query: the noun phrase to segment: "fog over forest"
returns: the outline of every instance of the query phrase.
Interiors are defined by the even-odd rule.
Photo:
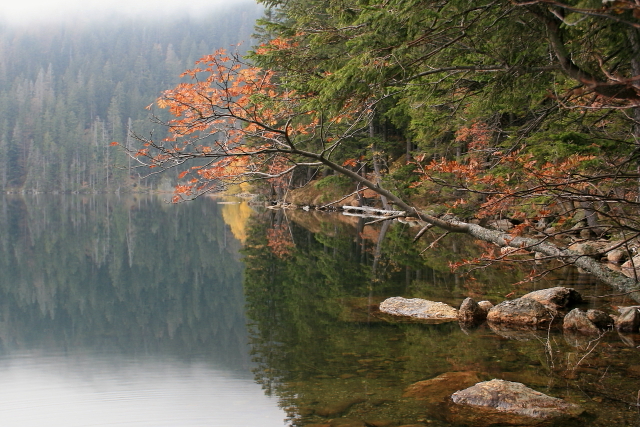
[[[252,0],[236,0],[232,1],[214,0],[191,0],[187,2],[177,2],[170,0],[138,0],[134,2],[126,0],[25,0],[21,1],[7,2],[0,8],[0,20],[15,25],[31,25],[44,22],[59,23],[66,21],[89,20],[103,19],[107,16],[111,19],[119,17],[132,17],[137,19],[156,18],[170,18],[179,15],[188,15],[196,17],[212,13],[222,13],[226,7],[232,7],[238,4],[253,5]]]
[[[162,91],[173,87],[179,80],[179,74],[193,65],[198,58],[219,48],[229,48],[241,42],[240,49],[248,49],[255,22],[263,8],[251,2],[239,2],[223,5],[210,2],[197,13],[197,6],[206,2],[196,2],[172,14],[162,13],[170,10],[167,3],[157,2],[143,14],[138,1],[135,8],[123,6],[125,2],[113,2],[99,14],[91,14],[102,6],[98,3],[90,3],[76,10],[69,2],[57,12],[44,21],[38,21],[56,2],[47,2],[32,8],[32,15],[27,19],[18,4],[3,7],[4,23],[0,25],[0,187],[6,192],[110,192],[159,185],[158,178],[143,180],[122,151],[108,145],[113,141],[131,144],[130,131],[162,137],[164,129],[152,124],[147,106],[153,103]]]

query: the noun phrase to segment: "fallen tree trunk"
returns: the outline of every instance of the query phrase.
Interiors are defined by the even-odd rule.
[[[484,241],[493,243],[500,247],[505,247],[517,249],[523,249],[549,257],[553,257],[583,269],[604,283],[623,292],[629,292],[638,291],[638,293],[630,293],[631,298],[640,303],[640,287],[638,281],[611,270],[591,257],[579,254],[566,248],[561,248],[545,239],[539,239],[515,236],[502,231],[489,229],[478,225],[456,220],[443,219],[427,214],[408,204],[393,193],[379,186],[348,169],[314,153],[300,152],[307,157],[315,158],[337,172],[347,176],[385,197],[397,207],[404,211],[409,215],[414,216],[427,223],[453,233],[464,233]]]

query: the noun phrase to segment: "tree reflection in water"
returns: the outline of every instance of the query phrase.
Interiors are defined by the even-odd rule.
[[[530,271],[496,268],[477,271],[474,279],[450,271],[449,262],[474,256],[479,250],[472,240],[447,238],[440,241],[435,249],[420,256],[421,247],[412,243],[413,233],[406,225],[395,223],[387,229],[384,240],[379,239],[380,224],[374,229],[363,226],[362,220],[348,225],[338,216],[271,211],[253,218],[244,250],[245,284],[256,378],[268,394],[277,395],[293,426],[326,425],[333,419],[349,418],[356,425],[448,425],[442,403],[402,395],[411,384],[450,372],[469,372],[481,379],[498,378],[521,382],[544,393],[581,404],[587,410],[579,424],[598,426],[634,424],[639,420],[635,408],[640,362],[637,337],[620,337],[613,331],[596,340],[563,334],[558,330],[526,332],[491,330],[486,324],[469,331],[454,323],[434,325],[402,322],[385,318],[376,310],[377,304],[388,296],[417,297],[446,302],[457,307],[466,295],[499,303],[509,294],[521,295],[531,290],[560,285],[575,287],[585,296],[611,292],[574,270],[558,271],[541,282],[513,287]],[[282,228],[285,223],[295,245],[285,254],[270,250],[269,229],[275,225]],[[626,303],[620,299],[590,300],[588,308]]]

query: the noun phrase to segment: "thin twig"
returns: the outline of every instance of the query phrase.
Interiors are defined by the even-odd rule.
[[[427,224],[417,233],[413,240],[414,244],[426,231],[435,226],[432,224]]]
[[[438,242],[449,234],[451,234],[448,232],[446,232],[443,234],[432,242],[432,243],[419,253],[421,254],[434,247],[437,243]]]

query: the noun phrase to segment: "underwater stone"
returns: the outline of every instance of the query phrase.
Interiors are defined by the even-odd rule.
[[[452,404],[449,408],[448,421],[478,427],[494,425],[537,425],[578,417],[584,411],[579,406],[541,393],[530,388],[521,383],[494,379],[494,380],[482,382],[466,389],[455,392],[451,397]]]

